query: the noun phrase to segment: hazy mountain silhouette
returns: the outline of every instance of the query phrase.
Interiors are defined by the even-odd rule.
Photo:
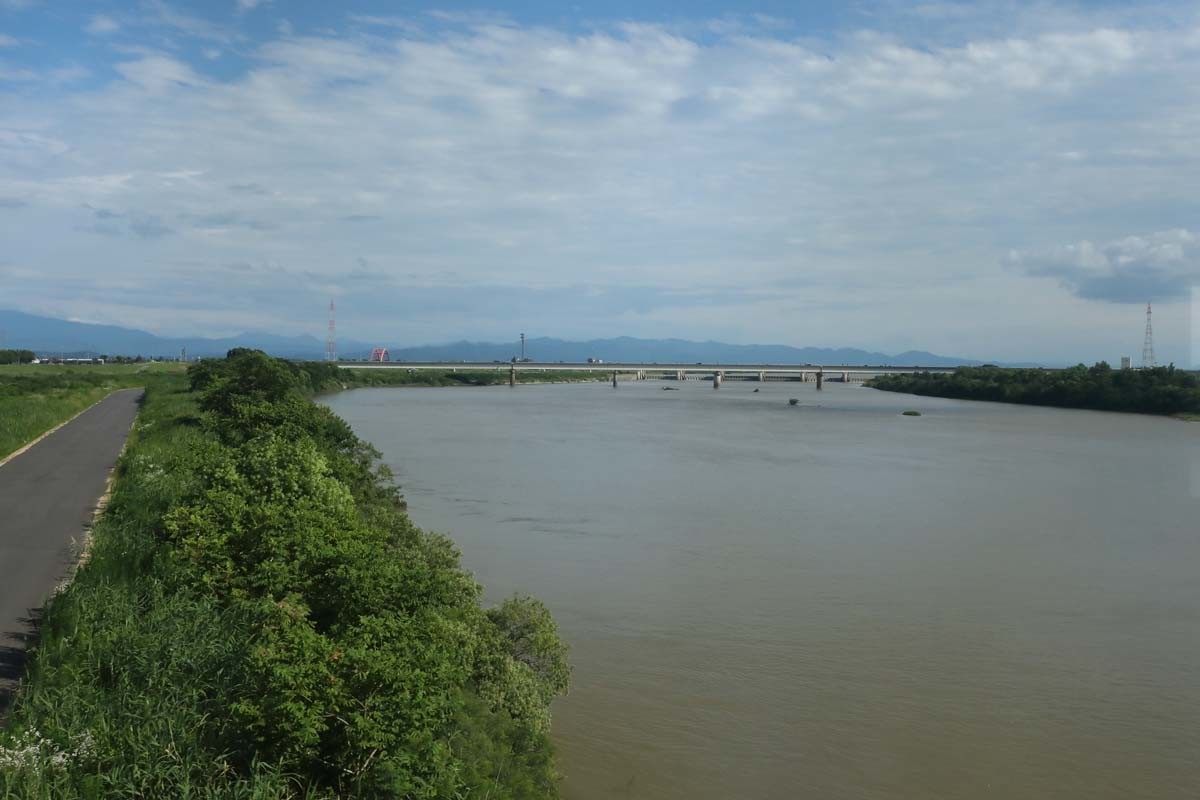
[[[676,339],[646,339],[622,337],[584,341],[569,341],[553,338],[528,339],[525,354],[535,360],[581,362],[593,357],[607,362],[824,364],[829,365],[904,365],[937,366],[978,365],[982,361],[956,356],[944,356],[922,351],[908,351],[894,355],[851,348],[794,347],[785,345],[741,345],[710,341],[699,342]],[[164,337],[131,328],[75,322],[0,309],[0,347],[30,349],[42,355],[116,355],[176,358],[185,347],[189,356],[220,356],[233,347],[254,347],[283,358],[323,358],[325,342],[312,336],[283,336],[262,332],[248,332],[226,338]],[[507,361],[521,352],[519,342],[477,342],[461,341],[446,344],[390,348],[392,361]],[[358,341],[338,341],[339,355],[345,359],[366,359],[373,345]]]
[[[30,349],[41,355],[115,355],[178,358],[182,347],[186,349],[189,357],[222,355],[233,347],[254,347],[282,357],[301,358],[318,358],[324,355],[324,342],[311,336],[281,336],[268,333],[248,332],[225,338],[179,337],[163,337],[144,331],[116,326],[75,322],[0,309],[0,347]],[[350,341],[348,345],[359,351],[369,352],[371,346]]]
[[[922,351],[909,351],[894,355],[851,348],[794,347],[785,345],[741,345],[710,341],[699,342],[676,339],[645,339],[619,337],[578,342],[549,338],[528,339],[525,346],[526,356],[536,361],[585,361],[589,358],[598,358],[608,362],[708,363],[743,364],[767,363],[778,364],[910,365],[936,366],[975,365],[985,362],[965,358],[942,356]],[[520,342],[498,343],[460,341],[455,343],[391,349],[389,353],[393,361],[506,361],[520,353]]]

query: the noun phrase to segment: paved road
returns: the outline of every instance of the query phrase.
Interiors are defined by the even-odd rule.
[[[23,647],[33,634],[33,620],[45,599],[70,568],[75,546],[92,519],[98,499],[103,495],[109,470],[113,467],[135,418],[142,389],[129,389],[114,393],[0,468],[0,713],[10,704],[12,688],[23,672]]]

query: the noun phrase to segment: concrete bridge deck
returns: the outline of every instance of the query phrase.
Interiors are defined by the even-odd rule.
[[[685,380],[710,379],[719,374],[721,380],[776,381],[816,381],[819,374],[824,381],[843,382],[865,381],[878,375],[923,372],[954,372],[954,367],[842,365],[717,364],[633,363],[626,362],[606,363],[536,362],[339,362],[338,367],[346,369],[396,369],[450,371],[480,371],[491,370],[509,372],[586,371],[645,379]]]

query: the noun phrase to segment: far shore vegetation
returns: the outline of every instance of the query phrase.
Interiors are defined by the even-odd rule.
[[[117,389],[141,386],[165,373],[182,373],[186,365],[176,362],[153,362],[140,358],[106,357],[108,364],[32,364],[35,353],[22,350],[0,350],[0,459],[4,458]],[[506,385],[509,380],[509,366],[504,364],[495,369],[445,370],[410,370],[403,368],[342,368],[323,362],[294,362],[296,369],[304,374],[307,386],[314,392],[338,391],[349,388],[402,386],[429,387]],[[517,369],[517,383],[525,384],[601,381],[611,379],[608,372]]]
[[[93,374],[97,393],[139,379],[146,388],[142,408],[118,467],[112,498],[95,531],[89,557],[68,586],[48,602],[21,687],[0,734],[0,798],[412,798],[416,800],[549,800],[559,795],[550,730],[550,702],[568,688],[570,670],[554,619],[538,600],[519,595],[489,609],[450,539],[415,527],[377,451],[311,396],[345,380],[333,365],[290,363],[242,349],[189,367],[121,373],[92,368],[22,374],[23,388],[45,392]],[[11,390],[12,373],[0,372]]]
[[[959,368],[953,373],[927,373],[884,375],[871,380],[867,385],[880,390],[950,398],[1097,410],[1173,415],[1186,419],[1200,419],[1200,380],[1195,373],[1169,366],[1146,369],[1114,369],[1104,361],[1089,367],[1081,365],[1062,370],[1012,369],[989,366]]]
[[[27,350],[0,349],[0,365],[17,364],[26,364],[31,363],[35,360],[36,355],[33,351]]]
[[[505,363],[493,369],[443,370],[408,369],[403,367],[388,367],[341,368],[319,362],[310,362],[303,365],[315,377],[314,384],[329,388],[342,388],[402,386],[456,386],[460,385],[479,386],[508,385],[511,368]],[[591,382],[611,380],[611,372],[580,370],[542,370],[517,368],[516,377],[517,384]]]

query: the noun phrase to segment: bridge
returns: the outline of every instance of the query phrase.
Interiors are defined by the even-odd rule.
[[[618,363],[519,362],[339,362],[338,367],[345,369],[395,369],[445,371],[507,371],[514,383],[518,372],[588,371],[612,375],[614,380],[711,380],[717,385],[725,381],[739,381],[862,382],[881,375],[926,372],[952,373],[955,367],[843,365],[704,364]]]

